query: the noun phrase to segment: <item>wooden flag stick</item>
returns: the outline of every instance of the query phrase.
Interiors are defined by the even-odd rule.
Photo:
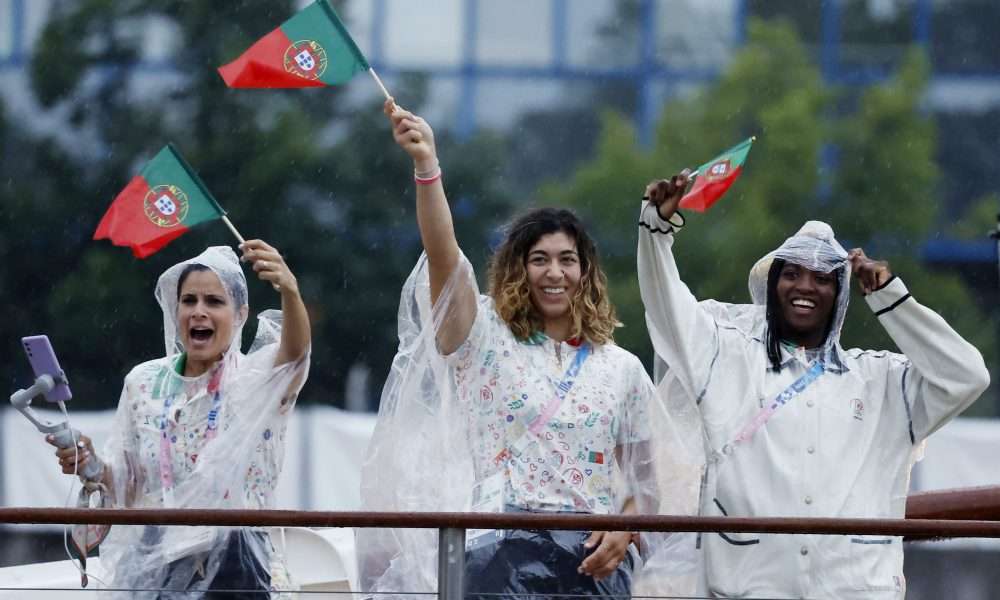
[[[230,220],[227,215],[222,215],[222,220],[227,226],[236,238],[240,244],[244,244],[245,240],[238,231]]]
[[[236,238],[241,245],[245,243],[245,239],[243,237],[238,231],[230,220],[225,214],[221,218]],[[275,283],[271,283],[274,290],[280,292],[281,290],[281,286]]]
[[[373,68],[369,67],[368,71],[374,79],[376,83],[384,95],[387,100],[392,98],[388,91],[376,73]]]

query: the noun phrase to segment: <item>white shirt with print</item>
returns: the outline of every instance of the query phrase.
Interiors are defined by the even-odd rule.
[[[561,382],[583,346],[553,340],[538,332],[529,340],[517,340],[488,297],[480,296],[475,320],[467,340],[448,358],[460,399],[468,399],[468,418],[477,479],[481,482],[499,473],[505,483],[504,504],[523,509],[607,514],[618,512],[629,493],[622,494],[620,469],[615,454],[629,444],[648,439],[649,433],[643,425],[643,414],[655,391],[643,365],[635,356],[612,343],[593,346],[565,398],[536,435],[529,426],[555,397],[557,384]]]

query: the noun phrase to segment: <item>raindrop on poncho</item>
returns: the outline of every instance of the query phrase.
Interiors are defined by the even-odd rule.
[[[287,422],[308,372],[309,356],[275,366],[282,325],[281,311],[268,309],[259,314],[256,336],[248,354],[240,353],[244,317],[239,309],[247,304],[247,283],[236,254],[228,247],[211,247],[197,257],[170,267],[159,279],[155,295],[163,311],[166,356],[140,364],[129,372],[120,398],[111,437],[100,458],[111,468],[112,485],[104,497],[104,505],[127,508],[272,508],[283,459]],[[228,581],[241,588],[279,586],[288,576],[265,533],[246,528],[114,525],[101,547],[102,580],[112,588],[140,590],[164,589],[196,592],[182,597],[198,598],[224,566]],[[222,359],[201,376],[186,377],[178,373],[183,348],[177,321],[178,280],[185,268],[192,264],[204,265],[218,276],[234,308],[233,338]],[[122,591],[121,597],[140,598],[146,595]]]
[[[539,429],[528,426],[534,411],[554,397],[554,388],[526,386],[527,391],[549,389],[545,397],[499,396],[518,388],[516,373],[537,381],[543,376],[525,346],[533,342],[516,339],[494,309],[492,298],[479,294],[471,264],[463,257],[432,308],[426,259],[422,256],[403,287],[398,315],[399,346],[382,394],[378,420],[362,472],[362,503],[368,511],[487,511],[516,509],[616,514],[630,497],[640,514],[695,515],[703,466],[697,411],[692,402],[671,412],[656,399],[653,387],[639,360],[611,343],[596,346],[581,368],[578,382]],[[367,529],[357,531],[360,591],[403,595],[407,592],[434,592],[437,588],[437,532],[430,529]],[[643,534],[642,566],[633,575],[633,593],[677,590],[677,580],[693,580],[695,548],[693,535]],[[467,340],[454,352],[444,357],[436,344],[441,325],[455,318],[460,302],[474,294],[477,313]],[[474,490],[499,473],[505,481],[506,507],[474,502]],[[589,452],[577,452],[582,439],[600,443]],[[586,400],[587,389],[609,392],[603,399]],[[593,437],[581,438],[589,427]],[[481,532],[469,531],[469,540]],[[527,467],[541,465],[536,472]]]

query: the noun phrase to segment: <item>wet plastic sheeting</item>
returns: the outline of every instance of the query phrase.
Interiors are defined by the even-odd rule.
[[[501,593],[504,597],[536,595],[577,595],[585,597],[602,596],[630,596],[632,573],[636,559],[630,551],[615,572],[600,581],[576,570],[591,551],[583,546],[591,532],[579,531],[511,530],[489,532],[469,542],[466,557],[466,600],[487,600]]]

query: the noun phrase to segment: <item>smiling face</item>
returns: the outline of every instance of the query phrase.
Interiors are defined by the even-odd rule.
[[[552,326],[560,326],[569,323],[571,302],[580,284],[581,272],[581,265],[575,241],[563,231],[542,235],[529,250],[526,261],[526,268],[531,300],[545,321],[546,333],[551,333]]]
[[[824,342],[836,300],[837,290],[836,274],[815,272],[796,264],[786,263],[781,269],[775,289],[782,322],[782,332],[789,341],[808,348],[818,347]]]
[[[222,357],[230,345],[238,316],[238,312],[217,275],[212,270],[198,270],[187,273],[181,284],[178,296],[177,321],[181,340],[187,354],[186,375],[199,374]]]

